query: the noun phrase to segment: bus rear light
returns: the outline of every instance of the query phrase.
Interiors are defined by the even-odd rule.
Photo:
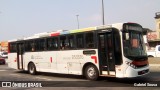
[[[130,66],[135,69],[137,68],[134,64],[127,61],[126,60],[126,64]]]

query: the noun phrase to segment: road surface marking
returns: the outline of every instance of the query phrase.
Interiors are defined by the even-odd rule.
[[[0,70],[0,72],[3,71],[8,71],[6,70]]]
[[[9,75],[16,76],[20,76],[22,75],[16,74],[11,74]]]
[[[52,79],[39,77],[36,77],[36,79],[43,79],[48,81],[52,81]]]

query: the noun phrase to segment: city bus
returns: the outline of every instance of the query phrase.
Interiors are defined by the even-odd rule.
[[[36,34],[30,37],[26,37],[18,39],[13,40],[9,40],[8,51],[8,66],[15,69],[20,70],[28,71],[29,73],[33,75],[37,72],[44,72],[64,74],[83,75],[90,80],[97,80],[99,76],[109,77],[124,78],[128,78],[137,77],[145,75],[149,73],[149,65],[144,43],[143,36],[143,29],[141,25],[134,23],[126,22],[128,23],[118,23],[109,25],[105,25],[74,30],[60,30],[53,32],[48,32]]]

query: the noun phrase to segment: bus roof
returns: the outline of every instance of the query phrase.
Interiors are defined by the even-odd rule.
[[[121,30],[122,29],[122,25],[125,23],[115,23],[117,24],[104,25],[93,27],[84,28],[80,29],[68,30],[60,30],[49,32],[38,33],[33,35],[33,36],[23,38],[19,39],[10,40],[7,42],[11,42],[23,40],[28,40],[37,38],[48,37],[56,36],[68,34],[77,33],[89,31],[100,30],[110,28],[118,28],[116,29]]]

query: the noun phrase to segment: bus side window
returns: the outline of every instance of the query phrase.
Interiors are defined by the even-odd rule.
[[[60,49],[62,50],[67,49],[68,45],[68,42],[66,36],[61,36],[60,39]]]
[[[68,38],[68,44],[69,44],[68,48],[70,49],[74,49],[75,47],[75,42],[74,35],[69,35]]]
[[[48,50],[57,50],[58,48],[58,38],[56,37],[52,38],[48,38],[47,40],[47,44]]]
[[[30,51],[34,52],[35,50],[35,43],[33,42],[30,43],[31,49],[30,47],[31,50]]]
[[[34,51],[35,51],[35,49],[34,42],[32,41],[26,41],[25,44],[25,51],[29,52]]]
[[[90,33],[86,33],[85,38],[86,48],[94,48],[94,36],[93,32],[88,32]]]
[[[76,36],[77,48],[84,48],[84,38],[83,34],[77,34]]]
[[[29,46],[28,41],[25,41],[25,51],[29,51],[29,47],[28,49]]]
[[[47,50],[46,45],[46,41],[43,37],[42,39],[36,39],[34,44],[33,42],[33,45],[36,51],[43,51]]]
[[[16,52],[17,51],[16,48],[16,43],[10,43],[10,52],[13,53],[11,52]]]

